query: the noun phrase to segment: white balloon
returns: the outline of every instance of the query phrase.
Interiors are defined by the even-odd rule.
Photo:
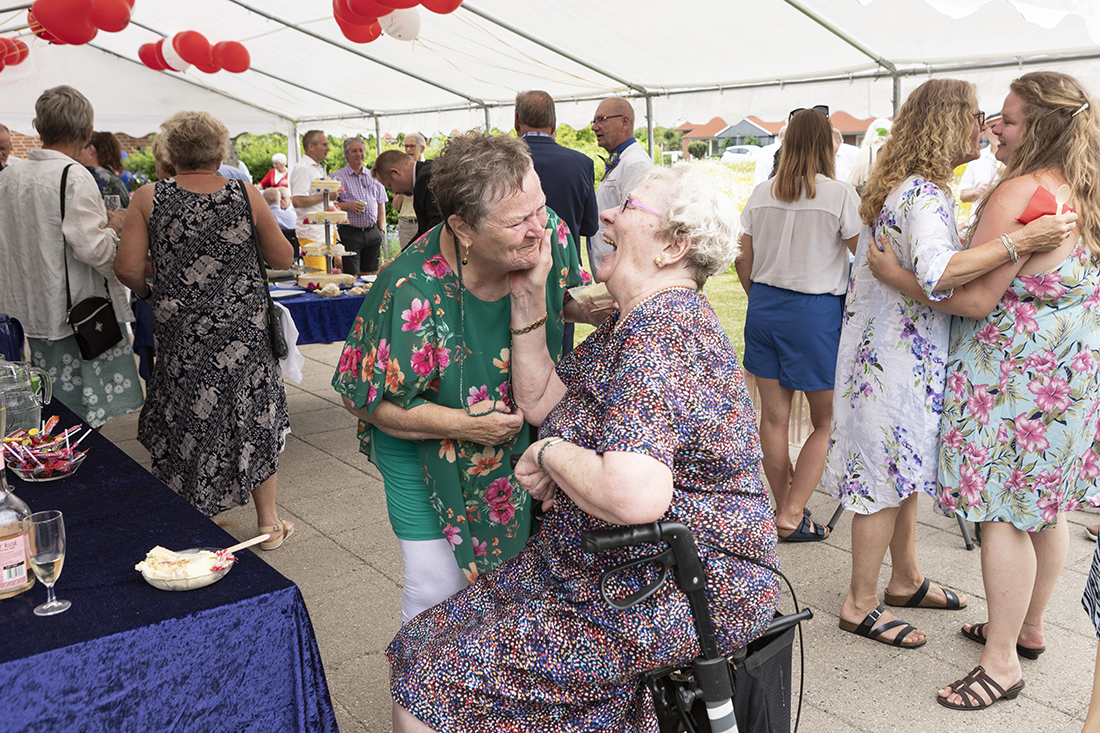
[[[378,19],[382,29],[386,34],[400,40],[413,41],[417,39],[421,26],[421,20],[418,7],[406,9],[396,9],[391,13]]]
[[[175,35],[165,38],[161,46],[161,50],[165,61],[171,69],[178,72],[183,72],[192,65],[185,61],[179,56],[174,47],[173,43]]]

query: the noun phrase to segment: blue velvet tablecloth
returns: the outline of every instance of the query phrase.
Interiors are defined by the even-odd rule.
[[[299,332],[298,344],[329,343],[345,341],[366,296],[343,293],[338,296],[326,297],[302,291],[301,295],[276,299],[279,303],[287,307]],[[277,292],[278,288],[272,285],[271,292]]]
[[[177,550],[198,547],[222,548],[236,541],[98,433],[94,432],[80,445],[90,452],[76,474],[53,483],[25,483],[6,471],[11,490],[34,510],[59,509],[64,513],[68,544],[64,566],[55,588],[58,597],[72,601],[70,610],[52,617],[35,617],[33,608],[44,601],[47,589],[40,584],[13,598],[0,600],[0,728],[4,733],[110,731],[206,733],[225,731],[338,731],[312,624],[299,589],[249,550],[237,552],[238,561],[225,577],[209,587],[183,592],[161,591],[147,584],[134,567],[155,544]],[[55,399],[43,414],[61,414],[60,429],[78,423],[78,419]]]

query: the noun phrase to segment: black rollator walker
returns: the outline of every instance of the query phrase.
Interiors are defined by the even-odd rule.
[[[701,649],[690,670],[663,669],[644,674],[644,681],[654,697],[654,705],[662,732],[685,731],[689,733],[737,733],[739,717],[748,733],[790,731],[790,658],[786,659],[786,685],[765,685],[773,689],[755,690],[753,695],[735,695],[735,678],[756,653],[764,654],[763,647],[789,649],[793,642],[794,626],[813,617],[810,609],[775,618],[761,639],[727,657],[722,655],[717,646],[714,627],[705,593],[707,578],[690,530],[682,524],[673,522],[656,522],[652,524],[582,532],[582,550],[589,553],[644,544],[667,543],[668,549],[621,564],[604,572],[599,580],[602,599],[616,609],[626,610],[650,597],[665,584],[670,568],[675,567],[679,586],[688,597]],[[658,579],[626,598],[613,598],[606,592],[606,583],[615,573],[651,561],[661,565]],[[755,705],[780,708],[775,711],[734,708],[735,697],[746,702],[745,708]]]

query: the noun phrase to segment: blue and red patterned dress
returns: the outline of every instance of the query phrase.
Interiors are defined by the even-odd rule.
[[[584,512],[560,490],[538,533],[520,554],[403,628],[389,647],[393,698],[435,731],[657,731],[651,700],[639,681],[641,672],[663,666],[688,664],[700,652],[686,597],[672,582],[648,600],[627,611],[615,610],[600,599],[597,580],[604,570],[658,549],[648,546],[589,555],[580,552],[581,531],[612,526]],[[618,314],[609,318],[556,369],[569,392],[541,425],[541,436],[557,435],[594,451],[633,451],[658,459],[672,468],[675,492],[664,519],[681,522],[693,529],[709,579],[707,591],[720,648],[726,653],[760,636],[772,617],[780,593],[777,574],[735,556],[778,567],[774,521],[759,474],[761,452],[754,414],[735,352],[704,295],[686,288],[660,292],[631,311],[617,330]],[[623,596],[651,582],[658,569],[651,563],[619,574],[614,594]]]

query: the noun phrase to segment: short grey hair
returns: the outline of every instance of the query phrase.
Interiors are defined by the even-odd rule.
[[[556,128],[556,113],[554,100],[547,92],[540,90],[530,90],[521,92],[517,95],[515,103],[515,115],[518,122],[523,125],[537,129]]]
[[[358,142],[364,144],[364,152],[366,148],[366,142],[361,138],[357,137],[347,138],[343,139],[342,148],[345,159],[347,157],[348,151],[351,145]]]
[[[419,147],[426,147],[426,141],[424,137],[418,133],[414,132],[406,135],[404,139],[405,142],[409,142],[410,140],[414,143]]]
[[[433,161],[429,186],[445,223],[451,215],[458,215],[475,230],[480,229],[496,203],[522,189],[524,180],[533,167],[528,147],[524,141],[509,136],[488,134],[473,131],[450,139],[442,153]]]
[[[272,155],[271,160],[273,164],[280,163],[286,165],[288,161],[286,155],[282,153],[276,153]]]
[[[178,171],[208,168],[217,169],[219,165],[226,157],[229,142],[228,131],[224,124],[205,111],[183,111],[175,114],[162,124],[163,143],[170,159]]]
[[[77,90],[70,86],[63,85],[46,90],[37,100],[35,106],[36,115],[33,124],[41,139],[42,145],[47,146],[72,142],[87,143],[94,121],[94,112],[90,101]]]
[[[667,168],[657,167],[646,176],[643,183],[656,182],[665,184],[668,188],[669,214],[658,223],[657,236],[668,241],[686,238],[690,241],[685,263],[701,288],[709,277],[726,271],[739,254],[739,212],[732,200],[708,176],[684,162]]]

